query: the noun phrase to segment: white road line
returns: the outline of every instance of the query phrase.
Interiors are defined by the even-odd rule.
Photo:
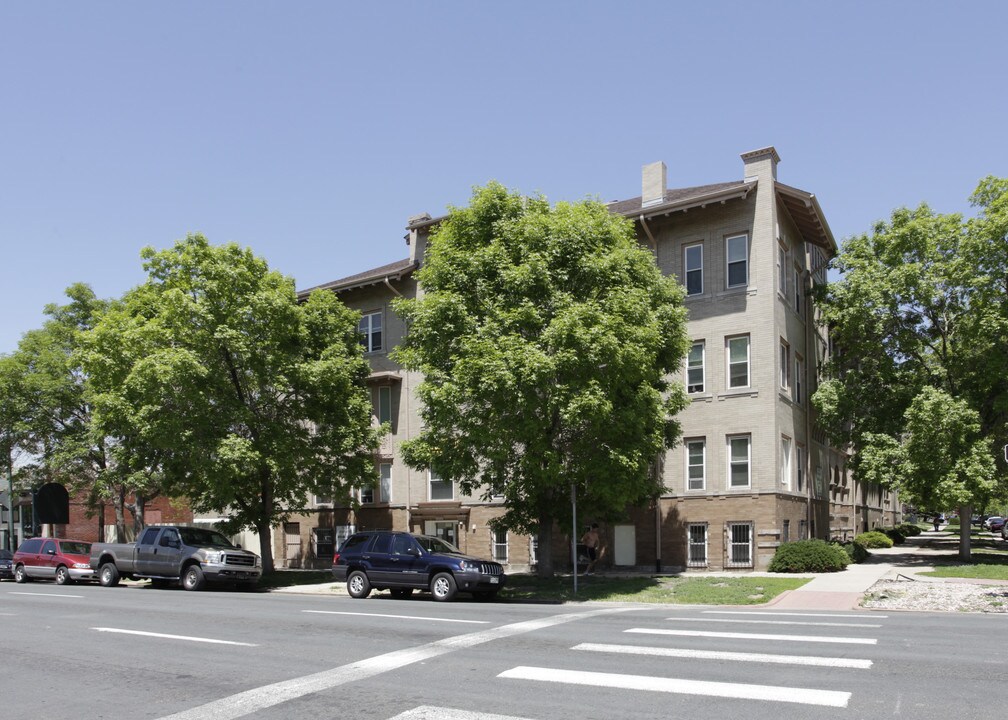
[[[396,716],[388,720],[529,720],[518,717],[467,711],[458,709],[430,706],[419,706]]]
[[[248,643],[222,640],[207,638],[176,635],[114,628],[100,627],[91,628],[99,632],[134,635],[158,638],[215,644],[250,647],[258,647],[258,645]]]
[[[626,612],[635,608],[608,608],[554,616],[521,622],[448,638],[412,648],[408,648],[365,659],[310,675],[291,679],[256,688],[217,700],[162,718],[162,720],[232,720],[310,694],[327,690],[340,685],[361,680],[455,651],[469,648],[496,640],[543,629],[568,622],[621,612]]]
[[[666,620],[677,622],[704,622],[711,623],[715,622],[726,623],[751,624],[759,624],[803,626],[841,627],[864,628],[881,628],[881,624],[840,623],[822,622],[812,622],[781,620],[736,619],[718,618],[700,618],[670,617]]]
[[[589,643],[583,643],[571,648],[576,650],[622,654],[641,655],[725,661],[750,662],[860,669],[870,669],[873,661],[865,659],[840,658],[809,656],[779,655],[755,653],[709,651],[669,648]]]
[[[814,689],[690,680],[672,678],[565,670],[537,667],[517,667],[502,673],[497,677],[505,678],[613,688],[740,699],[759,700],[846,708],[852,693]]]
[[[14,591],[8,591],[8,594],[14,595],[29,596],[64,598],[75,598],[79,599],[85,597],[78,595],[61,594],[53,593],[38,593]]]
[[[704,614],[747,615],[759,616],[763,615],[770,616],[818,617],[841,619],[847,618],[858,619],[887,619],[888,615],[872,614],[839,614],[790,612],[770,611],[735,611],[713,610],[703,610]]]
[[[301,611],[305,613],[321,614],[340,615],[371,617],[416,620],[424,620],[434,622],[477,624],[490,624],[490,621],[485,621],[454,619],[437,618],[422,616],[409,616],[385,614],[333,611],[306,610]]]
[[[725,638],[737,639],[832,643],[853,644],[867,644],[876,645],[878,640],[869,638],[856,638],[821,636],[787,635],[775,634],[758,634],[699,631],[636,628],[623,631],[630,633],[698,637]]]

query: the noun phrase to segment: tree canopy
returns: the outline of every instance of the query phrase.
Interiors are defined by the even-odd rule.
[[[422,405],[423,431],[401,447],[407,464],[434,470],[443,480],[457,482],[462,492],[505,498],[501,526],[539,535],[539,573],[552,574],[551,540],[554,521],[570,529],[570,494],[574,487],[580,514],[601,519],[619,517],[628,505],[654,500],[663,487],[652,463],[681,435],[675,416],[685,405],[684,389],[666,378],[681,366],[688,345],[682,290],[676,282],[661,275],[651,254],[637,245],[631,222],[613,215],[599,202],[559,203],[552,207],[542,197],[525,197],[494,183],[474,191],[469,207],[453,208],[430,236],[418,281],[423,293],[418,298],[398,300],[394,308],[408,320],[408,336],[394,353],[398,362],[425,375],[417,390]]]
[[[968,515],[973,506],[984,507],[992,497],[1004,494],[1005,470],[997,465],[998,450],[1008,436],[1008,181],[991,177],[984,179],[972,197],[978,216],[968,220],[957,214],[938,214],[926,205],[894,210],[889,221],[877,223],[871,232],[848,239],[835,263],[841,279],[818,290],[818,298],[837,350],[827,369],[830,377],[812,398],[821,414],[821,421],[835,442],[853,444],[852,468],[857,478],[898,488],[908,499],[929,510],[959,507]],[[963,523],[961,555],[969,557],[969,522]]]
[[[196,510],[220,513],[231,531],[252,527],[259,533],[264,570],[273,569],[270,527],[286,519],[311,493],[349,496],[350,489],[376,477],[373,454],[378,442],[377,429],[371,426],[371,406],[365,383],[369,371],[357,333],[357,316],[329,292],[316,292],[299,305],[292,280],[272,270],[249,250],[233,244],[213,246],[201,235],[191,235],[167,251],[143,250],[148,279],[107,311],[89,337],[84,363],[94,390],[97,423],[120,438],[116,456],[130,474],[155,473],[171,495],[188,497]]]

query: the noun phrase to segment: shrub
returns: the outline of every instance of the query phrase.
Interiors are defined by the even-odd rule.
[[[901,528],[897,527],[886,528],[881,531],[892,540],[893,544],[898,545],[905,543],[906,535]]]
[[[922,529],[918,525],[911,523],[903,523],[897,527],[908,537],[920,535],[922,533]]]
[[[876,531],[870,531],[858,535],[855,539],[855,543],[860,545],[865,548],[869,549],[878,548],[891,548],[894,544],[892,539],[882,532]]]
[[[767,569],[771,572],[783,573],[810,572],[833,572],[843,570],[850,561],[846,553],[837,545],[814,539],[784,543],[779,546]]]
[[[842,547],[852,562],[856,563],[860,563],[867,559],[870,554],[866,548],[856,542],[851,542],[844,545]]]

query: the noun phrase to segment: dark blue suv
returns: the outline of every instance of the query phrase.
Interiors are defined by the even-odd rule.
[[[467,556],[454,546],[437,537],[390,531],[367,531],[356,533],[346,540],[334,556],[332,571],[335,581],[346,581],[349,595],[355,598],[366,598],[372,589],[379,590],[389,589],[394,597],[407,597],[415,590],[430,591],[436,601],[450,601],[459,591],[472,593],[476,599],[487,600],[493,599],[506,581],[502,566],[498,563]]]

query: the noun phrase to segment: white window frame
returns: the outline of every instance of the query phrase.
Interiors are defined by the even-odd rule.
[[[705,341],[701,340],[693,343],[687,356],[687,392],[690,394],[700,394],[704,393],[706,388],[705,377]],[[699,347],[699,364],[693,364],[693,350]],[[694,379],[693,374],[698,371],[699,373],[699,383],[693,382]]]
[[[749,240],[748,233],[732,234],[725,238],[725,280],[726,288],[736,288],[747,287],[749,283],[748,278],[748,270]],[[740,264],[744,266],[744,280],[733,283],[731,281],[731,268]],[[731,249],[734,241],[741,240],[743,241],[743,257],[732,259]]]
[[[377,501],[377,494],[375,485],[370,485],[364,486],[358,489],[358,498],[361,505],[374,505]]]
[[[392,467],[392,463],[379,463],[379,470],[380,502],[386,504],[392,503],[392,494],[391,490],[392,482],[391,477]]]
[[[726,552],[725,567],[753,567],[753,546],[754,530],[752,522],[726,522],[726,538],[725,548]],[[745,557],[740,557],[737,552],[744,549]],[[744,533],[746,539],[741,539]]]
[[[442,480],[432,469],[428,469],[428,500],[434,501],[454,500],[454,483]],[[435,483],[440,486],[449,488],[450,494],[446,497],[435,497],[434,488]]]
[[[707,567],[709,563],[708,540],[709,538],[708,523],[688,523],[686,529],[687,551],[687,567]]]
[[[750,364],[751,354],[751,342],[749,334],[726,337],[727,385],[729,389],[748,388],[751,382],[751,368]],[[742,361],[732,362],[732,344],[739,341],[745,341],[745,384],[733,384],[732,369],[735,366],[741,364]]]
[[[778,291],[780,296],[787,298],[788,285],[787,276],[788,265],[787,260],[787,249],[782,245],[778,244],[777,262],[778,284]]]
[[[790,345],[784,340],[780,339],[779,365],[780,373],[779,382],[781,390],[785,392],[790,392],[791,382],[791,358]]]
[[[383,347],[383,314],[381,310],[376,310],[363,313],[359,322],[358,331],[361,335],[361,343],[364,347],[366,353],[380,352]]]
[[[703,269],[703,242],[686,245],[683,248],[683,284],[687,291],[687,297],[693,297],[702,295],[704,290]],[[696,273],[699,277],[699,290],[695,292],[689,292],[689,285],[690,275]],[[698,250],[699,260],[699,266],[691,267],[690,260],[691,250]],[[694,261],[698,258],[694,257]]]
[[[737,434],[726,436],[726,447],[728,459],[727,468],[727,485],[728,489],[734,489],[747,488],[751,487],[752,479],[752,471],[751,467],[752,453],[752,442],[750,434]],[[744,441],[746,445],[746,456],[744,462],[746,480],[745,484],[737,484],[733,483],[733,470],[744,463],[733,454],[733,441]]]
[[[706,442],[705,438],[694,438],[692,439],[684,440],[685,458],[686,470],[685,468],[686,488],[687,491],[702,491],[706,489]],[[694,478],[690,471],[695,468],[699,468],[699,486],[694,487]],[[692,452],[695,446],[699,446],[699,464],[694,462],[695,458]]]
[[[792,471],[792,460],[791,456],[792,452],[792,438],[782,435],[780,447],[781,455],[780,476],[781,486],[790,491],[791,487]]]
[[[506,529],[498,530],[491,529],[492,560],[504,564],[508,564],[508,542]],[[503,541],[500,540],[500,533],[503,533]]]
[[[376,398],[376,416],[380,424],[387,422],[391,427],[392,417],[392,388],[388,385],[381,385],[377,387]]]
[[[803,357],[795,352],[794,359],[795,364],[794,373],[794,386],[793,401],[797,404],[803,403],[803,377],[805,370]]]
[[[794,307],[796,314],[800,317],[802,316],[803,296],[803,286],[801,282],[801,268],[796,264],[793,269],[794,297]]]

